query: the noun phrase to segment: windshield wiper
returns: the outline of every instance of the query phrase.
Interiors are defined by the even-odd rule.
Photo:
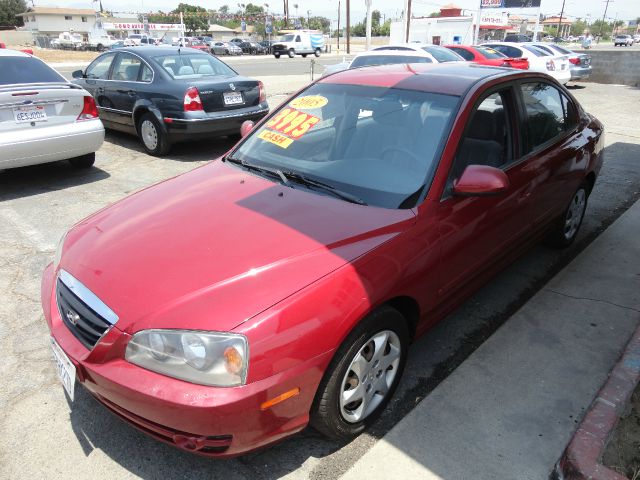
[[[282,171],[278,169],[273,169],[252,164],[231,156],[223,157],[223,161],[228,161],[249,170],[261,173],[266,173],[272,176],[277,177],[281,180],[283,184],[290,186],[290,183],[288,179]]]
[[[338,189],[331,185],[305,176],[297,172],[291,171],[278,171],[281,173],[288,179],[300,184],[310,187],[314,187],[326,192],[333,194],[334,196],[355,204],[364,205],[368,205],[364,201],[356,196]]]

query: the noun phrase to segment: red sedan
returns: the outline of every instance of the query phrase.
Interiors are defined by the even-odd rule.
[[[387,66],[349,70],[323,78],[302,90],[256,126],[244,125],[244,138],[227,155],[200,168],[134,194],[78,223],[61,240],[56,256],[43,275],[42,302],[60,377],[71,400],[79,383],[112,412],[149,435],[180,448],[212,456],[232,456],[255,449],[302,430],[309,423],[330,437],[344,439],[359,434],[383,411],[402,375],[409,344],[439,321],[525,249],[543,238],[561,248],[575,239],[603,159],[603,126],[562,86],[545,74],[453,63]]]
[[[511,58],[492,48],[485,46],[448,45],[446,47],[463,57],[465,60],[483,65],[508,67],[526,70],[529,70],[529,61],[525,58]]]

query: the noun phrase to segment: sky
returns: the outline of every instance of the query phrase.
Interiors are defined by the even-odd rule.
[[[177,7],[178,3],[182,2],[201,6],[208,9],[217,9],[227,4],[232,12],[238,10],[238,3],[253,3],[257,5],[269,5],[268,12],[283,13],[283,0],[260,0],[252,2],[245,0],[235,1],[213,0],[102,0],[103,8],[116,12],[169,11]],[[325,16],[336,22],[339,0],[289,0],[290,15],[296,15],[296,10],[293,5],[298,4],[297,14],[306,16],[308,9],[311,16]],[[565,0],[564,15],[571,19],[588,17],[591,21],[602,19],[605,10],[606,0]],[[606,16],[609,21],[616,19],[631,20],[640,17],[640,0],[610,0]],[[377,9],[387,18],[396,18],[400,16],[404,7],[404,0],[372,0],[372,9]],[[426,15],[451,2],[447,0],[412,0],[412,16]],[[33,0],[36,6],[87,8],[97,5],[89,0],[58,0],[54,3],[50,0]],[[365,0],[351,0],[351,24],[361,22],[366,13]],[[541,12],[547,16],[559,15],[563,4],[563,0],[541,0]],[[474,10],[478,8],[479,0],[456,0],[452,2],[464,9]],[[511,14],[536,14],[536,9],[508,10]],[[344,26],[346,0],[340,0],[342,18],[341,22]],[[27,4],[31,5],[32,0],[28,0]],[[501,9],[491,9],[497,11]]]

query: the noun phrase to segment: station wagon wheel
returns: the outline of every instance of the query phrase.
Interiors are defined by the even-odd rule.
[[[159,156],[166,154],[171,149],[166,135],[155,116],[149,112],[145,112],[140,118],[138,122],[138,134],[144,148],[150,155]]]
[[[564,248],[570,245],[576,238],[583,219],[587,204],[589,192],[589,185],[585,182],[583,182],[572,197],[570,202],[561,218],[557,221],[549,235],[545,241],[548,245],[558,248]]]
[[[377,310],[364,319],[351,333],[339,348],[320,385],[311,412],[311,425],[326,436],[338,439],[349,439],[359,434],[378,417],[392,396],[399,382],[406,360],[409,337],[406,321],[398,311],[390,307],[386,306]]]

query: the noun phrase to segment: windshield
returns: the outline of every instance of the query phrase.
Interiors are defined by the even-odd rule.
[[[280,40],[280,41],[285,42],[293,42],[296,35],[290,34],[287,35],[283,35]]]
[[[443,47],[431,46],[426,46],[421,48],[431,54],[438,62],[442,63],[454,61],[465,61],[462,57],[455,53],[450,50]]]
[[[7,85],[29,83],[57,83],[61,82],[66,83],[65,78],[60,75],[54,70],[38,59],[31,57],[6,56],[0,58],[0,71],[3,73],[0,76],[0,85]]]
[[[395,64],[426,63],[432,63],[432,60],[428,57],[413,55],[363,55],[354,59],[350,67],[351,68],[380,65]]]
[[[228,66],[211,55],[203,54],[176,53],[176,54],[157,56],[152,59],[175,79],[196,79],[211,76],[233,76],[237,74]]]
[[[484,55],[485,58],[490,59],[502,59],[506,57],[507,56],[503,54],[494,49],[489,47],[478,46],[473,48],[477,51]]]
[[[414,206],[425,184],[429,183],[437,164],[459,97],[409,90],[364,86],[319,83],[312,86],[273,114],[260,128],[254,131],[231,155],[233,159],[249,164],[301,175],[322,182],[362,200],[367,204],[387,208],[410,208]]]

